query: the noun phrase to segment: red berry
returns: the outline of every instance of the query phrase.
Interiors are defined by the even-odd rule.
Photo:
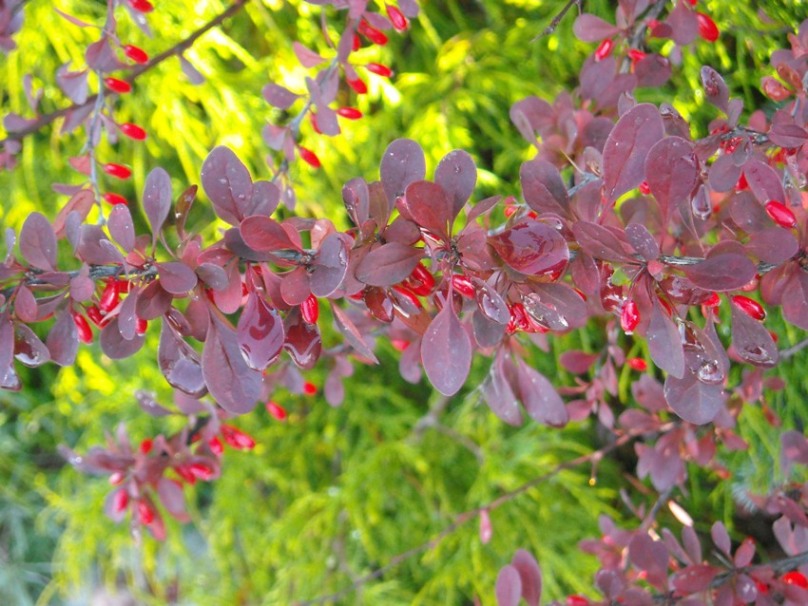
[[[129,497],[126,489],[122,488],[115,492],[113,499],[113,510],[117,513],[119,513],[126,509],[128,505]]]
[[[138,503],[137,508],[139,519],[142,524],[147,525],[151,524],[154,520],[156,514],[152,506],[147,502],[141,499]]]
[[[795,585],[804,589],[808,589],[808,580],[805,575],[796,570],[785,573],[782,577],[782,581],[787,584],[791,585]]]
[[[224,449],[222,444],[218,437],[214,436],[208,440],[208,445],[211,451],[217,456],[221,456]]]
[[[566,606],[589,606],[590,603],[588,599],[583,596],[577,595],[572,595],[567,597],[566,602]]]
[[[280,421],[284,421],[287,416],[287,411],[280,405],[273,401],[268,401],[265,406],[268,412],[275,418]]]
[[[135,10],[144,13],[150,12],[154,10],[154,6],[147,0],[129,0],[129,5]]]
[[[381,31],[370,25],[364,18],[359,24],[358,28],[358,32],[374,44],[382,46],[388,43],[388,37]]]
[[[710,295],[702,302],[702,306],[714,308],[720,306],[720,298],[716,292],[711,292]]]
[[[139,47],[132,45],[127,44],[123,46],[124,53],[128,58],[134,62],[139,64],[143,64],[147,63],[149,59],[148,54],[144,50]]]
[[[103,315],[107,314],[117,306],[119,301],[119,293],[117,280],[113,279],[108,279],[106,285],[99,300],[99,308]]]
[[[316,169],[320,168],[321,164],[319,159],[315,153],[309,149],[302,146],[298,146],[298,151],[301,159],[312,167]]]
[[[410,341],[402,339],[394,339],[389,340],[393,348],[400,352],[405,351],[410,345]]]
[[[226,443],[237,450],[252,450],[255,446],[255,440],[250,436],[244,432],[230,425],[221,425],[221,432]]]
[[[119,164],[113,163],[107,163],[102,166],[103,171],[109,175],[123,180],[130,178],[132,173],[128,167]]]
[[[187,464],[174,465],[174,469],[181,478],[190,485],[195,485],[197,478],[193,474]]]
[[[195,478],[206,481],[212,479],[215,474],[214,468],[208,463],[197,461],[188,465],[188,469]]]
[[[630,58],[632,65],[634,65],[644,59],[647,55],[646,53],[637,49],[631,48],[628,52],[628,57]]]
[[[118,126],[123,134],[132,139],[140,141],[147,139],[147,134],[145,130],[139,126],[134,124],[129,123],[125,123]]]
[[[389,78],[393,75],[393,71],[388,66],[378,63],[373,62],[365,64],[366,69],[371,72],[375,74],[380,76]]]
[[[612,39],[606,38],[599,44],[594,54],[595,61],[599,62],[611,55],[612,51],[614,47],[614,43]]]
[[[395,291],[401,298],[408,300],[411,305],[417,309],[422,309],[422,304],[417,295],[411,289],[406,286],[400,285],[394,285],[391,290]]]
[[[117,93],[123,94],[128,93],[132,90],[132,86],[129,82],[113,77],[108,77],[104,79],[104,83],[106,87],[113,91]]]
[[[646,361],[642,358],[635,357],[633,358],[629,358],[626,363],[630,368],[639,372],[643,372],[647,370],[648,366]]]
[[[640,315],[639,310],[636,304],[632,299],[627,299],[622,308],[620,317],[621,327],[626,334],[631,334],[640,322]]]
[[[639,190],[643,195],[647,195],[651,194],[651,190],[650,186],[647,181],[643,181],[639,186]]]
[[[317,322],[319,315],[319,301],[314,295],[310,294],[308,298],[300,305],[301,314],[305,322],[309,324],[314,324]]]
[[[461,296],[472,299],[476,297],[476,289],[471,279],[464,275],[458,274],[452,275],[452,285],[455,291],[457,291]]]
[[[97,306],[93,305],[87,309],[87,315],[93,323],[97,326],[101,327],[105,325],[105,321],[106,319]]]
[[[317,388],[313,383],[309,382],[305,382],[303,386],[303,393],[310,396],[315,395],[317,392]]]
[[[144,319],[138,317],[136,320],[136,335],[143,335],[147,331],[148,325],[148,321]]]
[[[153,440],[149,438],[145,438],[140,444],[139,449],[142,454],[149,454],[153,447]]]
[[[315,133],[319,134],[323,134],[318,125],[317,120],[316,112],[312,111],[309,115],[310,117],[310,121],[312,125],[312,127]]]
[[[123,196],[116,193],[108,192],[102,195],[102,196],[106,202],[114,206],[119,204],[128,205],[128,200]]]
[[[357,120],[363,117],[362,112],[356,108],[350,107],[342,107],[336,110],[336,112],[338,115],[351,120]]]
[[[720,32],[714,21],[707,14],[700,12],[696,12],[696,14],[698,25],[698,33],[703,39],[709,42],[714,42],[719,38]]]
[[[771,200],[765,204],[765,209],[769,217],[779,226],[789,229],[795,227],[797,223],[794,213],[785,205],[779,201]]]
[[[435,285],[435,280],[432,274],[426,268],[423,264],[419,262],[410,275],[402,284],[416,295],[425,296],[431,293]]]
[[[366,94],[368,89],[365,82],[359,78],[349,79],[346,80],[349,86],[358,94]]]
[[[130,284],[129,280],[123,279],[117,279],[118,292],[123,294],[128,293],[130,289]]]
[[[740,295],[736,295],[730,298],[733,303],[749,316],[754,319],[760,321],[764,320],[766,316],[766,312],[760,303],[748,297]]]
[[[79,340],[86,344],[92,343],[93,337],[92,329],[86,319],[78,313],[72,311],[72,317],[77,329]]]
[[[407,19],[401,11],[397,7],[387,4],[386,7],[386,11],[394,28],[398,31],[401,32],[405,31],[408,27],[409,23]]]
[[[358,51],[361,47],[361,40],[358,34],[354,33],[352,43],[352,51]]]

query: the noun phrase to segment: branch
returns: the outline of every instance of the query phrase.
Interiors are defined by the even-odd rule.
[[[184,39],[165,51],[153,57],[145,64],[131,68],[131,74],[124,79],[131,84],[136,79],[144,73],[149,71],[169,58],[180,54],[192,46],[195,41],[210,30],[241,10],[249,0],[233,0],[233,4],[221,13],[209,21]],[[6,139],[0,140],[0,146],[12,141],[20,141],[27,136],[34,133],[51,124],[59,118],[63,117],[76,110],[93,105],[99,97],[97,93],[88,97],[83,104],[74,104],[40,116],[24,128],[8,135]]]
[[[335,602],[359,589],[363,585],[368,582],[379,578],[408,559],[421,553],[430,551],[436,547],[447,537],[471,520],[476,519],[484,509],[490,511],[507,503],[538,485],[552,478],[561,472],[602,458],[640,434],[632,432],[621,436],[611,444],[600,449],[561,463],[551,470],[530,480],[518,487],[501,495],[488,503],[457,515],[452,523],[431,539],[409,549],[391,558],[388,563],[357,579],[350,585],[335,593],[314,598],[296,603],[296,606],[307,606],[318,604]]]
[[[542,37],[552,34],[556,29],[562,20],[572,7],[577,5],[578,7],[579,15],[581,13],[583,0],[569,0],[567,2],[551,21],[549,25],[538,35],[534,37],[531,41],[535,41]]]

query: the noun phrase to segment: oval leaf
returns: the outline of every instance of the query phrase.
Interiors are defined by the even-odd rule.
[[[423,251],[397,242],[390,242],[372,250],[360,262],[356,268],[355,274],[357,279],[365,284],[376,286],[390,286],[402,281],[410,275],[423,255]]]
[[[470,370],[472,355],[471,340],[455,313],[453,304],[445,304],[432,321],[423,336],[421,346],[421,356],[425,372],[433,386],[441,393],[448,396],[455,394],[462,387]]]
[[[48,220],[41,214],[37,212],[29,214],[22,227],[19,240],[20,252],[27,262],[39,269],[53,271],[56,262],[57,242],[53,228]]]

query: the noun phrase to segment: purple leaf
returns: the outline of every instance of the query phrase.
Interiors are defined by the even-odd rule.
[[[704,90],[707,101],[715,106],[726,114],[730,112],[728,110],[729,92],[727,86],[722,76],[711,67],[707,66],[703,66],[700,73],[702,85]]]
[[[325,61],[324,57],[313,51],[296,41],[293,44],[293,50],[301,65],[307,68],[313,67]]]
[[[120,331],[123,338],[129,340],[134,338],[137,328],[137,316],[136,312],[137,302],[140,290],[134,286],[120,305],[117,317]]]
[[[799,243],[791,231],[778,227],[768,227],[752,233],[744,249],[762,262],[779,265],[787,261],[796,255],[800,248]]]
[[[497,606],[518,606],[522,595],[522,586],[520,574],[516,568],[510,564],[503,567],[499,572],[496,582],[496,592]]]
[[[674,575],[672,583],[678,594],[685,595],[689,595],[698,593],[709,589],[714,579],[721,571],[721,569],[705,564],[698,564],[688,566]]]
[[[534,284],[533,292],[523,296],[523,302],[526,310],[533,319],[550,330],[562,332],[583,326],[587,321],[587,308],[585,303],[579,295],[568,285],[560,283]]]
[[[589,354],[579,350],[569,350],[562,353],[559,358],[560,364],[569,372],[573,374],[585,374],[600,357],[601,354]]]
[[[339,307],[335,302],[331,301],[331,307],[336,327],[358,354],[374,363],[379,363],[373,351],[366,341],[365,338],[346,312]]]
[[[592,14],[585,13],[578,16],[575,21],[573,27],[573,32],[578,39],[585,42],[597,42],[605,38],[613,36],[620,31],[616,26]]]
[[[603,160],[604,184],[609,201],[614,201],[628,191],[636,187],[643,181],[645,160],[651,149],[664,135],[663,123],[657,108],[650,104],[644,103],[636,106],[621,117],[610,134],[604,147]]]
[[[144,320],[152,320],[158,318],[168,311],[173,300],[173,296],[162,287],[160,280],[155,280],[149,284],[139,292],[136,302],[136,313],[138,317]]]
[[[61,366],[71,366],[75,361],[78,348],[77,328],[69,312],[66,308],[57,314],[56,321],[50,331],[46,340],[46,344],[50,353],[51,360]],[[2,336],[0,336],[0,352],[2,352],[4,346]],[[7,367],[0,362],[0,368]],[[2,327],[0,324],[0,333],[2,333]]]
[[[557,276],[562,273],[569,259],[570,254],[565,239],[552,227],[544,223],[533,221],[526,221],[515,225],[498,234],[488,238],[489,243],[509,267],[521,273],[534,276],[543,275]]]
[[[390,286],[402,281],[410,275],[423,255],[423,251],[397,242],[390,242],[370,251],[360,262],[356,268],[355,274],[357,279],[366,284],[374,286]]]
[[[423,336],[421,346],[421,356],[425,372],[433,386],[441,393],[448,396],[455,394],[463,386],[470,370],[472,355],[471,339],[460,322],[451,303],[447,302],[432,321]]]
[[[243,414],[252,410],[261,394],[261,373],[248,366],[242,354],[235,331],[215,315],[211,314],[209,327],[204,346],[201,361],[204,379],[211,396],[227,411],[236,414]]]
[[[286,339],[283,347],[289,354],[295,364],[304,369],[313,368],[320,356],[322,349],[321,337],[316,324],[310,324],[304,321],[299,313],[291,313],[286,316],[284,327]]]
[[[251,216],[243,220],[239,227],[239,233],[246,244],[255,251],[274,251],[286,249],[300,250],[299,246],[291,240],[288,233],[279,222],[265,216]]]
[[[110,39],[106,34],[100,39],[86,48],[85,55],[85,59],[89,68],[94,71],[99,72],[106,73],[118,70],[123,66],[122,62],[118,59],[115,51],[110,43]]]
[[[343,235],[335,232],[328,235],[320,244],[315,260],[310,266],[309,281],[312,294],[318,297],[328,297],[340,287],[347,271],[349,255],[348,246]]]
[[[285,338],[283,322],[277,311],[270,307],[263,298],[253,291],[248,297],[237,327],[238,342],[249,365],[253,368],[262,371],[274,361],[282,351]]]
[[[657,259],[660,254],[660,248],[654,237],[642,223],[632,223],[626,227],[626,236],[630,243],[641,257],[647,261],[652,261]]]
[[[477,178],[477,170],[474,161],[467,152],[460,150],[453,150],[443,157],[435,171],[434,180],[448,196],[451,203],[452,213],[451,219],[454,219],[463,207],[473,192]]]
[[[544,100],[534,96],[530,96],[514,104],[510,110],[510,116],[511,120],[519,132],[526,141],[532,145],[536,143],[536,132],[543,133],[554,126],[555,120],[555,111],[552,106]]]
[[[686,266],[682,268],[686,276],[697,286],[704,289],[722,292],[735,290],[744,286],[756,276],[756,266],[749,258],[742,254],[722,250],[714,254],[709,254],[705,260],[693,265]]]
[[[423,179],[425,175],[425,160],[423,150],[416,142],[408,139],[397,139],[386,148],[380,165],[380,174],[383,187],[388,200],[391,204],[399,196],[403,194],[409,184]]]
[[[251,201],[253,194],[253,185],[249,172],[245,166],[229,148],[220,146],[212,150],[203,164],[201,175],[203,188],[213,204],[215,213],[227,223],[237,226],[244,217],[244,210]]]
[[[170,211],[172,203],[172,193],[170,176],[163,168],[157,167],[151,171],[147,177],[144,188],[142,202],[144,211],[149,221],[154,238],[156,239]]]
[[[254,215],[270,216],[277,207],[280,200],[280,191],[276,185],[272,182],[259,180],[253,183],[253,194],[249,204],[243,209],[244,215],[248,217]]]
[[[57,241],[53,228],[48,220],[41,214],[33,211],[26,219],[21,230],[19,240],[20,251],[25,260],[36,268],[53,271],[56,261]]]
[[[497,353],[488,375],[481,387],[483,395],[489,407],[499,419],[510,425],[517,426],[522,425],[522,414],[517,400],[507,376],[508,372],[515,369],[508,359],[504,349],[500,348]]]
[[[740,357],[751,364],[767,368],[775,366],[779,358],[779,351],[770,333],[760,321],[753,319],[732,302],[731,306],[732,324],[732,344]]]
[[[56,80],[59,87],[72,102],[78,105],[82,105],[87,101],[88,91],[88,70],[84,70],[72,72],[68,70],[70,61],[60,67],[56,73]]]
[[[169,293],[179,296],[185,296],[197,285],[197,277],[193,270],[180,260],[176,262],[158,263],[156,265],[162,287]]]
[[[26,366],[31,367],[37,367],[49,361],[50,361],[50,353],[48,349],[35,333],[26,324],[15,323],[15,342],[14,346],[16,359]]]
[[[555,427],[560,427],[566,424],[568,420],[568,414],[563,401],[548,379],[540,373],[520,360],[516,365],[519,394],[522,402],[529,416],[538,422]]]
[[[154,417],[166,417],[175,413],[159,404],[155,398],[154,394],[140,390],[135,392],[135,396],[141,409],[148,414]]]
[[[186,509],[184,493],[182,487],[169,478],[162,477],[158,480],[157,487],[157,493],[161,503],[168,512],[176,519],[181,522],[185,523],[190,521],[190,517]]]
[[[184,55],[180,54],[179,56],[180,66],[183,73],[191,84],[195,85],[199,85],[205,82],[205,77]]]
[[[132,251],[135,245],[135,232],[131,214],[127,206],[123,204],[117,204],[110,211],[107,224],[110,235],[121,248],[128,253]]]
[[[144,342],[144,336],[136,334],[131,340],[124,339],[119,329],[117,317],[114,317],[101,331],[99,341],[103,352],[111,359],[122,359],[130,357],[140,350]]]
[[[207,391],[198,354],[178,335],[166,320],[161,326],[160,340],[158,350],[158,364],[167,381],[172,387],[197,398],[203,396]]]
[[[574,222],[572,230],[575,238],[583,250],[597,259],[622,263],[635,261],[632,256],[628,242],[618,237],[616,232],[604,226],[594,223],[583,221]]]
[[[693,42],[697,38],[699,28],[697,18],[695,13],[686,2],[676,3],[676,5],[670,13],[666,22],[672,30],[670,36],[678,45],[685,46]]]
[[[699,425],[708,423],[713,420],[720,411],[725,399],[722,384],[708,384],[698,380],[695,374],[689,372],[680,378],[670,375],[666,379],[664,389],[665,398],[672,410],[685,421]]]
[[[785,202],[786,198],[782,183],[782,179],[775,169],[760,160],[753,158],[744,165],[743,171],[750,189],[761,204],[765,204],[769,201],[774,200],[782,203]]]
[[[668,316],[654,296],[647,334],[649,352],[656,365],[673,376],[681,379],[685,372],[685,365],[684,352],[677,326],[672,319]]]
[[[644,163],[644,175],[652,193],[659,203],[665,217],[669,216],[670,212],[683,201],[687,200],[699,181],[699,164],[692,145],[689,141],[679,137],[669,137],[655,143],[651,148]]]
[[[440,185],[427,181],[416,181],[407,186],[402,203],[410,218],[421,227],[442,240],[447,241],[453,214],[452,202]]]
[[[711,537],[715,546],[725,555],[729,558],[731,555],[731,541],[728,533],[723,523],[716,521],[711,528]]]
[[[532,555],[523,549],[519,549],[512,558],[511,565],[516,569],[519,574],[522,588],[520,593],[529,606],[539,606],[542,590],[542,577],[540,567]]]
[[[783,293],[782,303],[784,316],[787,321],[805,330],[808,330],[808,273],[799,269],[793,273],[787,284],[788,284]]]
[[[524,198],[528,205],[539,213],[552,213],[565,217],[570,217],[568,194],[564,183],[557,168],[549,162],[540,158],[521,164],[520,173],[520,180]]]

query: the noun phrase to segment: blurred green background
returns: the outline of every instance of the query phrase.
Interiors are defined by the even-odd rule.
[[[164,604],[175,596],[180,604],[286,604],[341,590],[398,554],[435,536],[462,512],[473,509],[576,456],[602,446],[595,422],[576,423],[559,432],[528,423],[514,430],[494,418],[475,390],[487,370],[487,360],[477,359],[467,387],[444,407],[438,429],[416,429],[431,407],[443,405],[426,384],[408,385],[397,375],[397,353],[381,343],[380,367],[360,367],[346,382],[345,404],[331,409],[322,397],[278,396],[291,415],[281,424],[260,409],[234,422],[259,441],[253,453],[226,452],[222,479],[189,490],[193,521],[187,525],[169,524],[169,541],[133,543],[125,523],[117,526],[102,515],[102,502],[110,488],[104,479],[85,476],[66,466],[55,450],[62,443],[84,452],[123,421],[134,441],[178,429],[183,419],[149,419],[136,404],[134,391],[146,388],[168,403],[172,397],[155,364],[157,336],[152,328],[144,351],[123,363],[107,360],[96,346],[82,348],[75,368],[22,370],[25,387],[19,394],[0,392],[0,604],[88,604],[98,589],[128,591],[137,604]],[[353,176],[376,179],[381,152],[394,137],[412,137],[425,148],[430,172],[448,150],[463,147],[476,159],[480,171],[475,200],[497,193],[518,195],[518,167],[532,153],[509,122],[510,104],[532,93],[548,100],[576,85],[578,69],[594,46],[573,39],[574,8],[552,35],[534,40],[564,3],[535,0],[422,2],[423,13],[404,36],[393,35],[387,47],[362,49],[355,60],[390,64],[397,74],[390,80],[368,74],[369,94],[358,98],[343,89],[338,103],[360,107],[366,118],[343,122],[341,137],[314,137],[306,122],[303,142],[324,161],[318,172],[299,162],[292,169],[300,212],[346,223],[339,190]],[[302,93],[304,75],[290,48],[294,39],[321,50],[320,8],[298,2],[252,0],[241,13],[201,39],[184,55],[206,79],[197,86],[188,81],[175,58],[138,79],[134,92],[117,103],[116,119],[141,124],[150,134],[145,144],[123,140],[100,148],[98,157],[132,165],[135,179],[114,189],[135,201],[149,170],[158,164],[170,171],[176,193],[196,182],[205,153],[218,143],[232,146],[257,179],[271,177],[260,132],[267,121],[284,119],[261,99],[261,88],[272,79]],[[577,541],[597,534],[597,515],[628,516],[617,494],[621,487],[642,498],[623,478],[632,463],[608,458],[591,485],[589,468],[563,472],[491,513],[494,539],[482,546],[474,519],[433,549],[410,559],[338,602],[344,604],[450,604],[492,603],[496,572],[520,546],[534,553],[544,569],[546,598],[591,591],[595,560],[578,552]],[[771,3],[764,18],[753,3],[699,2],[723,30],[719,43],[689,46],[671,84],[659,91],[638,90],[640,100],[673,102],[701,134],[714,113],[702,104],[698,71],[704,63],[717,68],[749,108],[772,109],[757,87],[761,76],[770,74],[767,59],[806,14],[804,2]],[[74,27],[54,14],[51,1],[28,0],[24,29],[15,37],[21,49],[0,57],[0,112],[29,115],[21,80],[30,73],[46,113],[67,104],[53,83],[60,64],[83,65],[83,50],[98,31]],[[67,198],[54,194],[51,184],[81,182],[66,161],[81,150],[82,134],[63,137],[47,128],[26,140],[17,170],[0,173],[0,223],[16,229],[33,209],[52,217]],[[741,430],[751,452],[719,455],[735,475],[730,483],[694,470],[681,505],[697,515],[700,530],[719,518],[732,525],[737,495],[747,489],[764,490],[771,480],[762,461],[777,461],[777,433],[766,424],[759,409],[750,407],[742,416]],[[157,54],[223,10],[229,3],[216,0],[163,0],[148,20],[155,35],[149,40],[121,15],[121,38]],[[795,356],[777,369],[787,388],[766,397],[791,427],[806,417],[806,355]],[[570,347],[596,352],[604,347],[601,327],[593,323],[585,332],[552,339],[550,351],[533,353],[534,365],[561,386],[574,384],[556,361]],[[95,23],[102,22],[105,1],[61,0],[59,9]],[[218,228],[208,205],[197,204],[188,225],[211,239]],[[805,337],[773,316],[768,322],[786,348]],[[614,21],[612,2],[590,1],[585,9]],[[324,368],[306,375],[320,387],[326,377]],[[335,33],[344,18],[327,10]]]

